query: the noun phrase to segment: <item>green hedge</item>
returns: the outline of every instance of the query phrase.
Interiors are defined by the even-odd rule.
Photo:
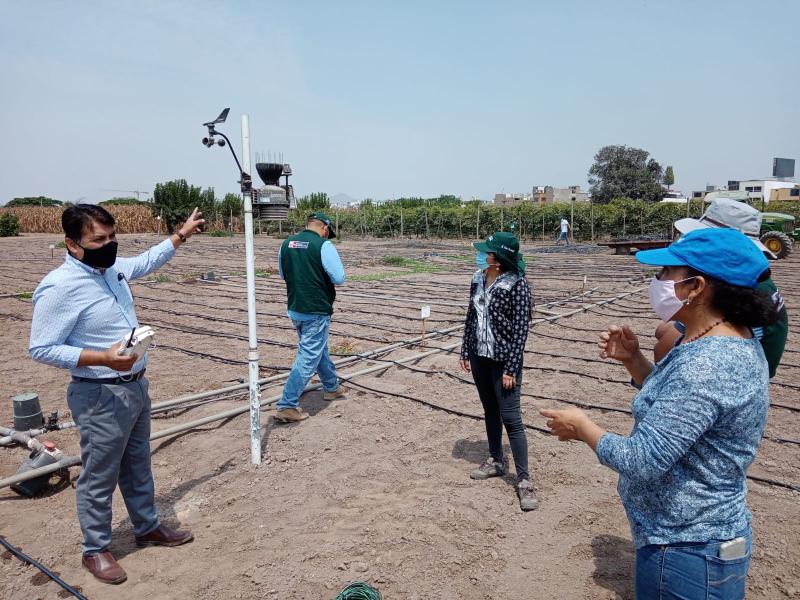
[[[647,236],[670,239],[674,221],[687,216],[699,217],[704,209],[702,201],[695,201],[688,204],[650,203],[621,198],[604,205],[591,205],[587,203],[559,204],[536,206],[530,204],[508,207],[470,203],[464,206],[440,206],[434,205],[403,208],[390,204],[352,209],[331,208],[328,213],[338,224],[339,232],[342,237],[365,236],[384,238],[400,237],[402,220],[402,237],[459,238],[475,239],[483,238],[498,230],[513,231],[524,239],[555,239],[561,217],[570,218],[574,207],[574,238],[579,241],[590,241],[594,230],[594,239]],[[294,209],[279,230],[285,236],[302,229],[307,215]],[[800,203],[774,203],[768,207],[770,211],[786,212],[800,217]],[[262,223],[262,232],[275,235],[279,232],[278,222]]]

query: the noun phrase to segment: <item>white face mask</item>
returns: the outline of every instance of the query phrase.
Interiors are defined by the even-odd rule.
[[[660,280],[655,277],[650,281],[649,292],[651,306],[654,311],[662,321],[669,321],[684,305],[686,301],[678,298],[675,292],[675,284],[693,279],[693,277],[678,281],[666,280]]]

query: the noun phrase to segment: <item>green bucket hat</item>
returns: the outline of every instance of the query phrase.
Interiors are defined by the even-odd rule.
[[[496,232],[491,235],[483,242],[474,242],[473,246],[476,250],[487,253],[492,253],[507,270],[515,271],[524,276],[526,266],[522,255],[519,251],[519,241],[513,234],[506,232]]]
[[[324,223],[328,226],[329,230],[329,239],[332,239],[336,237],[336,233],[331,219],[328,215],[321,211],[319,211],[309,215],[308,219],[312,218],[320,221]]]

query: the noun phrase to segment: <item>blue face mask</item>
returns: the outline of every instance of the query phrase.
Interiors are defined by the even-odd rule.
[[[488,259],[488,254],[484,252],[479,251],[476,255],[476,264],[480,269],[484,270],[489,268]]]

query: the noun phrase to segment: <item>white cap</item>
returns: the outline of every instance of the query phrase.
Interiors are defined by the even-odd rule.
[[[674,223],[674,227],[682,234],[699,229],[710,228],[735,228],[744,234],[763,252],[773,259],[778,258],[760,240],[760,235],[762,216],[758,210],[747,204],[728,198],[719,198],[712,201],[699,219],[688,218],[680,219]]]

